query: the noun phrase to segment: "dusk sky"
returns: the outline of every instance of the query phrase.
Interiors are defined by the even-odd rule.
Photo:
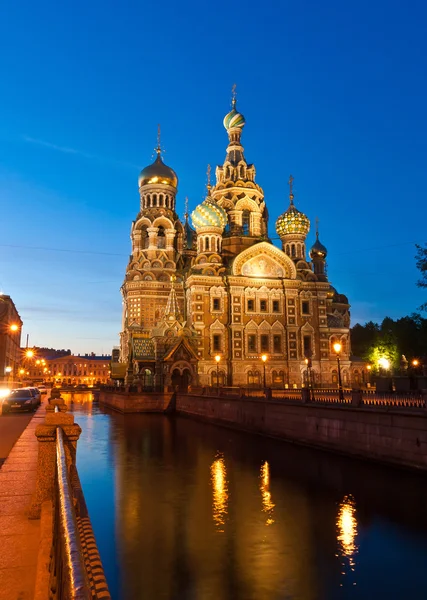
[[[230,109],[231,85],[237,83],[237,106],[247,119],[242,138],[246,159],[256,165],[256,181],[263,188],[270,216],[269,233],[276,245],[275,220],[288,206],[288,177],[294,174],[295,205],[311,219],[308,249],[314,240],[316,215],[320,221],[320,239],[328,248],[328,275],[333,285],[350,299],[353,323],[408,315],[426,301],[425,291],[416,288],[415,243],[426,243],[427,91],[427,4],[425,0],[401,2],[391,0],[226,2],[73,0],[60,3],[49,0],[16,0],[2,3],[0,10],[0,220],[0,291],[11,295],[24,321],[23,343],[28,332],[31,345],[68,348],[76,352],[111,353],[121,327],[121,287],[130,250],[129,228],[139,209],[138,172],[153,160],[157,123],[161,123],[164,161],[179,174],[177,213],[183,216],[185,195],[192,210],[204,198],[207,164],[222,164],[228,139],[221,120]]]

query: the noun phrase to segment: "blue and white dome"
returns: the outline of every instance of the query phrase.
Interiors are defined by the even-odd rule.
[[[199,205],[195,209],[192,213],[191,216],[192,223],[196,230],[206,227],[212,227],[224,229],[227,223],[227,214],[225,210],[213,201],[211,197],[208,197]]]

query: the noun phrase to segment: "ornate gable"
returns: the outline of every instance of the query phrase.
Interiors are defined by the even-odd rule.
[[[240,275],[248,277],[271,278],[277,278],[296,279],[296,269],[292,260],[282,251],[270,243],[266,242],[261,242],[248,248],[242,252],[234,259],[232,269],[233,275]]]

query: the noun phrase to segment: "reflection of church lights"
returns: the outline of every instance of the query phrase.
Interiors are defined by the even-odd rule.
[[[271,499],[271,492],[269,491],[270,483],[270,478],[269,465],[267,461],[261,466],[260,481],[260,489],[262,496],[262,503],[263,507],[262,510],[267,513],[267,517],[266,524],[268,526],[274,523],[274,519],[272,517],[272,513],[275,506]]]
[[[337,537],[343,562],[343,566],[344,568],[347,562],[352,572],[355,568],[355,559],[358,549],[356,542],[357,532],[357,528],[356,511],[354,499],[350,496],[346,496],[340,505],[337,520]]]
[[[213,489],[213,518],[218,530],[222,532],[224,531],[223,527],[227,513],[228,491],[225,462],[223,457],[219,457],[211,464],[211,478]]]

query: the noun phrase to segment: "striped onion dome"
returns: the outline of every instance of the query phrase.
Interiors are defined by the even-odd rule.
[[[212,200],[212,199],[209,195],[202,203],[195,208],[191,215],[192,223],[196,230],[205,227],[214,227],[224,229],[227,223],[227,214],[225,210]]]
[[[280,238],[289,234],[298,234],[306,236],[310,229],[310,222],[307,216],[296,208],[293,203],[293,199],[291,197],[291,202],[288,208],[276,221],[276,230]]]
[[[233,106],[231,111],[224,117],[223,124],[227,131],[232,128],[238,128],[242,129],[245,124],[245,119],[243,115],[236,110],[235,106],[235,102],[233,102]]]

